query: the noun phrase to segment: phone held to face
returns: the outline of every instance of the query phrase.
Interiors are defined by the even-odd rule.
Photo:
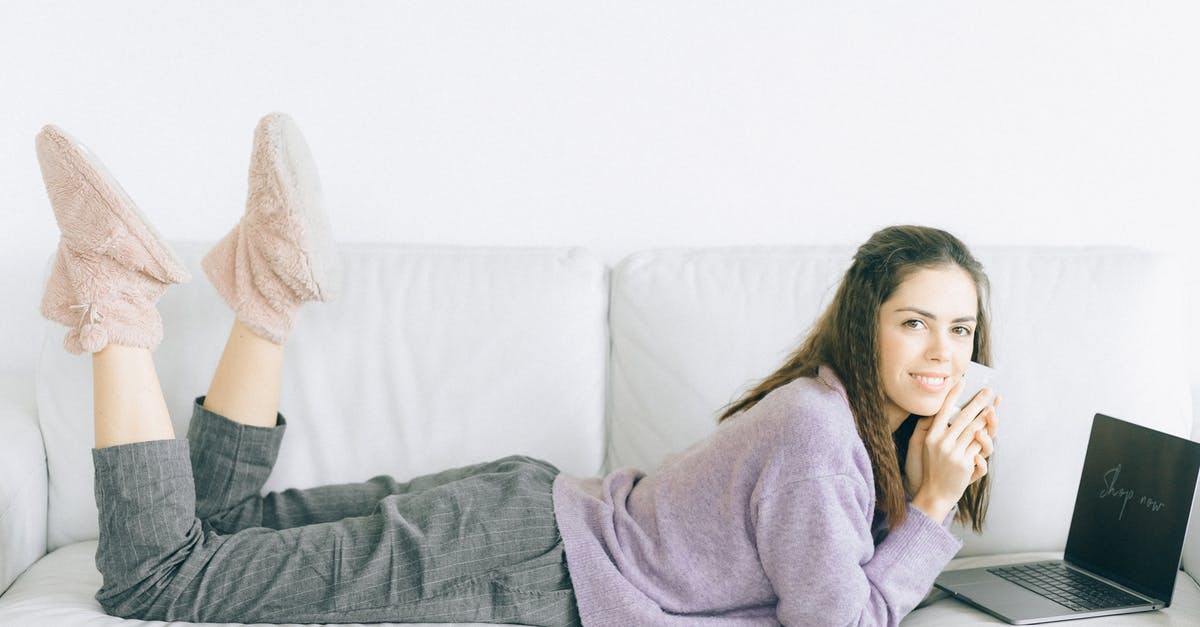
[[[954,403],[956,412],[969,403],[983,388],[988,386],[995,376],[995,369],[972,361],[967,366],[964,376],[964,387],[956,402]],[[993,398],[993,406],[995,402]]]

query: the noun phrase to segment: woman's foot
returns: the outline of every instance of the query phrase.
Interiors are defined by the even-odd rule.
[[[170,284],[187,282],[191,275],[100,161],[80,143],[55,126],[46,125],[35,139],[36,151],[49,199],[61,232],[58,250],[41,304],[42,315],[71,328],[64,339],[64,347],[73,354],[101,351],[109,342],[154,350],[163,338],[162,322],[155,303]]]
[[[304,301],[331,301],[339,287],[340,270],[330,228],[321,204],[321,189],[316,167],[302,134],[288,115],[273,112],[262,118],[256,127],[251,158],[246,212],[238,224],[203,259],[202,266],[214,286],[242,323],[256,334],[280,345],[290,334],[297,310]]]

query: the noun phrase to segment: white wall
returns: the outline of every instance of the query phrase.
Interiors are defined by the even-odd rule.
[[[242,208],[251,132],[259,116],[271,110],[289,111],[305,131],[320,166],[335,232],[340,240],[523,245],[584,245],[613,262],[634,249],[671,245],[857,243],[886,223],[917,222],[948,228],[970,243],[1130,244],[1190,254],[1200,193],[1200,5],[1190,0],[1151,3],[1087,0],[1072,2],[799,2],[619,1],[235,2],[8,2],[0,4],[0,290],[0,329],[10,330],[0,369],[29,369],[38,348],[41,267],[56,245],[57,231],[37,169],[31,141],[42,124],[54,122],[90,144],[168,238],[217,239],[237,221]]]

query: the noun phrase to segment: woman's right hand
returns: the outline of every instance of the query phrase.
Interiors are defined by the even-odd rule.
[[[956,410],[955,404],[964,384],[960,378],[949,392],[940,411],[934,416],[924,419],[929,421],[924,443],[922,461],[923,470],[920,487],[913,499],[913,505],[927,514],[932,520],[942,522],[970,484],[986,473],[986,461],[980,466],[982,445],[977,437],[979,431],[988,429],[995,421],[995,410],[992,405],[996,395],[990,388],[984,388],[961,409]]]

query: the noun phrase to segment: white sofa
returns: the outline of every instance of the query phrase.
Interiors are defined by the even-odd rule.
[[[345,289],[339,301],[303,308],[287,350],[281,409],[290,424],[269,489],[358,480],[381,472],[403,477],[520,452],[547,459],[569,473],[588,475],[627,465],[651,469],[666,455],[715,430],[717,412],[751,382],[776,368],[829,299],[854,250],[848,247],[660,250],[634,254],[611,269],[579,249],[504,249],[344,244]],[[1192,331],[1173,264],[1161,257],[1128,248],[977,248],[993,282],[994,354],[1004,401],[993,467],[994,491],[986,530],[981,536],[956,528],[966,542],[956,566],[1062,553],[1092,414],[1099,411],[1187,437],[1200,436],[1181,336]],[[33,374],[0,381],[0,625],[107,625],[123,621],[104,615],[92,597],[101,582],[93,561],[97,523],[92,491],[90,359],[67,354],[60,346],[64,328],[50,323],[23,332],[46,334],[43,351]],[[154,355],[178,434],[185,433],[193,397],[204,393],[233,319],[198,268],[207,244],[180,242],[176,248],[196,275],[192,283],[169,290],[160,302],[167,337]],[[1200,625],[1200,516],[1195,515],[1172,607],[1162,612],[1091,621],[1103,625]],[[994,624],[995,619],[935,593],[904,625]]]

